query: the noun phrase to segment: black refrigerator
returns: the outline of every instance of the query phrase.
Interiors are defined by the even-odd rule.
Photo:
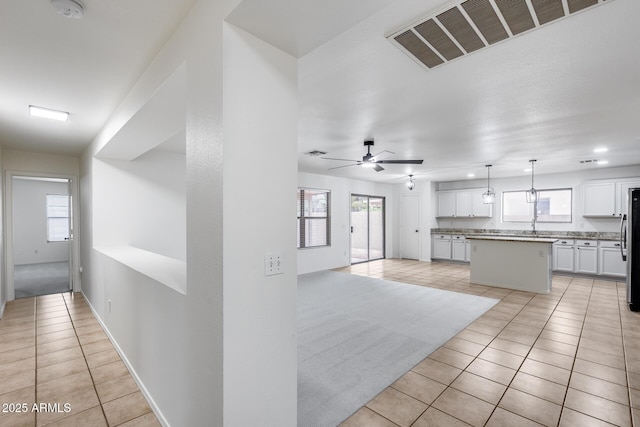
[[[631,311],[640,311],[640,188],[630,188],[628,194],[628,213],[623,216],[621,230],[621,238],[622,258],[627,261],[627,300]]]

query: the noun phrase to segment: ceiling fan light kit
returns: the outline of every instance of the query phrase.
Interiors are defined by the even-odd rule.
[[[351,164],[329,168],[329,170],[352,166],[361,166],[367,168],[371,168],[378,172],[385,170],[380,164],[422,164],[424,160],[377,160],[377,158],[380,154],[385,153],[396,154],[386,149],[375,155],[371,154],[370,149],[374,145],[374,141],[370,140],[368,141],[364,141],[364,146],[367,147],[367,153],[363,156],[361,161],[357,160],[336,158],[320,157],[325,160],[332,160],[354,162]]]
[[[70,18],[81,19],[84,14],[84,7],[82,3],[78,0],[51,0],[52,5],[57,11],[61,15],[65,17]]]

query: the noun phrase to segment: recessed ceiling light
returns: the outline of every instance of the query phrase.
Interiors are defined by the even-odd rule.
[[[523,170],[523,171],[528,173],[532,171],[532,170],[531,168],[527,168]]]
[[[598,147],[593,150],[594,153],[603,153],[608,151],[608,148],[606,147]]]
[[[607,165],[609,163],[608,160],[598,160],[597,163],[599,165]]]
[[[29,108],[29,115],[36,117],[46,118],[59,121],[67,121],[69,114],[68,112],[59,111],[41,107],[30,105]]]
[[[468,178],[472,178],[475,177],[475,174],[471,173],[468,173],[467,176]]]

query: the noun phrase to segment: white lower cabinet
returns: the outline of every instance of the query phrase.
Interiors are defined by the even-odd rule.
[[[432,259],[451,259],[452,253],[452,244],[450,235],[432,235]]]
[[[452,254],[451,259],[458,261],[466,261],[466,241],[464,236],[454,235],[452,238]]]
[[[603,275],[621,277],[625,277],[627,273],[627,268],[626,261],[622,260],[620,248],[620,243],[615,241],[601,241],[598,250],[599,255],[598,270],[598,274]]]
[[[554,270],[557,271],[574,272],[574,250],[575,240],[562,240],[557,242],[553,244],[554,258]]]
[[[583,241],[579,240],[576,242],[575,261],[575,272],[589,274],[598,274],[598,250],[596,241]]]

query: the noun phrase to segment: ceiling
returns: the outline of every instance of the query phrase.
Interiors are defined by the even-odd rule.
[[[194,4],[196,0],[81,0],[85,7],[84,19],[70,19],[59,15],[49,0],[7,0],[0,2],[0,111],[0,143],[5,148],[70,155],[79,155],[93,139],[160,49],[173,33]],[[70,112],[69,121],[62,123],[28,116],[27,112],[29,104]]]
[[[299,170],[365,180],[395,183],[412,173],[420,180],[464,180],[470,172],[483,179],[486,164],[493,164],[492,177],[524,175],[530,159],[537,159],[536,173],[551,173],[604,167],[579,160],[605,159],[610,167],[640,164],[640,47],[639,2],[635,0],[612,0],[456,59],[431,70],[421,66],[386,38],[418,20],[460,2],[436,0],[353,0],[347,3],[337,0],[268,0],[243,0],[227,20],[299,58]],[[4,147],[63,154],[78,155],[94,137],[196,0],[83,0],[86,7],[84,20],[67,19],[57,15],[49,0],[13,1],[0,2],[0,142]],[[389,150],[380,159],[425,159],[421,166],[386,165],[381,173],[355,166],[329,170],[349,163],[309,156],[304,153],[320,149],[330,157],[360,160],[365,153],[364,139],[375,139],[374,153]],[[55,123],[26,116],[29,103],[72,112],[68,123]],[[605,145],[609,152],[594,154],[592,149]]]

